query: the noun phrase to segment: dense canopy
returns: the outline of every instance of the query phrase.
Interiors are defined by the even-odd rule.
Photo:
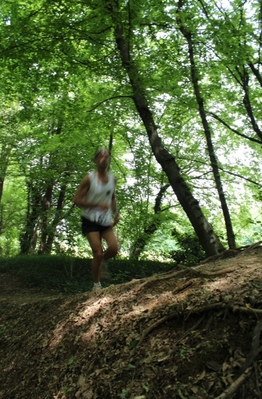
[[[111,0],[74,1],[64,0],[19,0],[15,2],[8,0],[0,4],[1,131],[0,135],[0,255],[39,253],[71,253],[83,256],[89,250],[80,232],[79,211],[72,205],[72,198],[80,181],[87,171],[93,168],[92,157],[98,147],[107,146],[111,153],[111,169],[118,179],[117,194],[121,217],[117,230],[123,257],[155,257],[169,259],[192,235],[196,237],[207,256],[219,253],[225,249],[248,245],[261,236],[261,193],[262,95],[261,51],[262,41],[261,1],[253,1],[162,1],[150,0],[146,2]]]

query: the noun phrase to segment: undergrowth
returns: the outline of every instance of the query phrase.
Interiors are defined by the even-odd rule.
[[[92,284],[91,271],[91,259],[76,258],[67,256],[47,255],[32,255],[28,256],[19,256],[8,258],[0,258],[0,273],[7,273],[19,276],[20,280],[22,280],[26,287],[34,287],[43,290],[52,290],[64,293],[81,293],[91,289]],[[169,263],[163,263],[156,261],[150,261],[142,260],[140,261],[115,259],[108,262],[108,270],[110,274],[110,278],[105,282],[103,282],[103,286],[124,283],[132,280],[150,276],[168,271],[174,266]]]

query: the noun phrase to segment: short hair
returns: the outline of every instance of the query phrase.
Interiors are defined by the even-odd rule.
[[[97,157],[103,152],[107,152],[109,156],[109,152],[107,148],[102,148],[98,149],[95,153],[94,158],[95,161]]]

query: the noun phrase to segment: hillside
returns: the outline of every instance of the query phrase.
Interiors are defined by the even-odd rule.
[[[53,292],[49,295],[33,289],[25,289],[17,277],[0,273],[0,399],[165,399],[211,399],[240,398],[247,399],[262,398],[262,367],[259,338],[262,327],[262,247],[258,244],[232,258],[211,260],[207,263],[191,268],[180,268],[168,273],[106,288],[100,292],[89,292],[79,295],[60,295]]]

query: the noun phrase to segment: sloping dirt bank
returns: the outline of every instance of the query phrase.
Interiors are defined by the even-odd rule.
[[[24,290],[19,281],[6,274],[0,276],[0,395],[0,399],[116,399],[120,398],[135,399],[215,399],[236,398],[253,399],[262,397],[262,365],[260,351],[260,334],[262,327],[262,248],[258,246],[233,258],[212,261],[194,268],[177,270],[173,272],[108,288],[96,293],[89,292],[83,295],[69,296],[43,295],[40,291]]]

